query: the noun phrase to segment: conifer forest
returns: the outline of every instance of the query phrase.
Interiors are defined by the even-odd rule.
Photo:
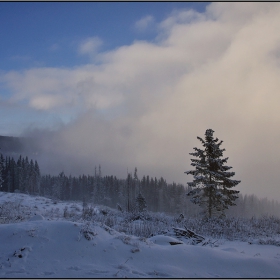
[[[140,193],[145,200],[147,210],[154,212],[164,212],[164,213],[177,216],[181,214],[187,217],[199,217],[201,210],[199,206],[194,204],[186,194],[192,190],[192,187],[176,183],[167,183],[164,178],[151,177],[148,175],[138,178],[136,167],[132,173],[128,172],[127,178],[118,178],[115,176],[103,176],[101,166],[95,167],[92,174],[76,176],[67,175],[62,172],[56,175],[45,174],[41,174],[39,163],[35,160],[20,156],[16,158],[8,156],[4,157],[1,153],[0,162],[2,185],[1,191],[8,192],[19,192],[34,195],[38,195],[57,200],[66,201],[81,201],[98,205],[102,205],[130,212],[134,210],[137,204],[137,199]],[[280,209],[280,204],[276,201],[265,198],[259,198],[253,194],[249,195],[241,192],[235,202],[237,205],[226,210],[227,217],[261,217],[265,215],[279,217]]]

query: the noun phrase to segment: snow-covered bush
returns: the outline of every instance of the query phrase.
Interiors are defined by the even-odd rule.
[[[75,203],[73,203],[70,207],[71,209],[77,211],[77,212],[81,211],[80,207]]]
[[[280,234],[280,219],[275,217],[265,217],[261,218],[253,218],[249,219],[245,218],[230,218],[220,219],[216,218],[208,219],[196,219],[192,218],[184,220],[184,226],[202,235],[214,238],[224,238],[230,240],[240,240],[247,241],[252,238],[269,237],[276,236]]]
[[[85,222],[96,223],[108,228],[112,231],[116,231],[128,235],[133,235],[142,238],[147,238],[161,234],[168,235],[173,232],[173,228],[186,228],[206,238],[218,240],[222,239],[231,240],[240,240],[250,242],[257,242],[257,244],[268,244],[280,246],[280,219],[272,216],[268,216],[260,218],[246,218],[230,217],[221,219],[217,218],[206,219],[198,218],[191,218],[185,215],[170,216],[163,213],[155,213],[150,211],[136,212],[130,212],[122,211],[101,205],[86,204],[82,209],[82,202],[75,202],[67,203],[59,201],[56,205],[52,204],[50,199],[45,199],[34,198],[35,204],[31,200],[29,205],[26,195],[20,194],[10,194],[7,198],[0,203],[0,223],[11,223],[29,220],[35,214],[39,214],[43,216],[48,220],[66,219],[73,222]]]
[[[21,205],[22,201],[23,200],[16,200],[14,201],[7,201],[3,202],[0,206],[0,223],[14,223],[23,221],[29,218],[30,216],[30,210],[28,207],[24,207]]]
[[[78,238],[79,240],[81,235],[85,237],[88,240],[92,240],[97,234],[93,227],[93,226],[90,222],[86,222],[88,223],[83,224],[79,234],[79,238]]]
[[[83,219],[86,220],[91,220],[93,215],[94,215],[93,207],[91,206],[85,206],[87,207],[83,207],[82,216]]]
[[[214,239],[241,240],[248,241],[254,238],[265,238],[272,237],[274,241],[280,234],[280,219],[274,217],[252,218],[222,218],[224,219],[214,218],[208,219],[180,217],[180,219],[160,213],[146,212],[144,216],[135,213],[121,212],[110,208],[108,215],[99,214],[94,216],[93,220],[101,223],[114,229],[119,232],[140,237],[149,237],[166,232],[167,233],[175,227],[187,228],[202,236]]]
[[[62,216],[60,212],[60,210],[57,206],[56,208],[52,207],[49,211],[48,209],[44,214],[45,217],[51,220],[56,219],[62,218]]]

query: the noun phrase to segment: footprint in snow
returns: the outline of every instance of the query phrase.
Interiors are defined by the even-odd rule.
[[[26,270],[24,269],[20,269],[22,270],[7,271],[6,274],[20,273],[26,273]]]
[[[159,272],[154,270],[153,272],[147,272],[148,275],[160,277],[170,277],[170,275],[166,273]]]
[[[221,249],[224,251],[237,253],[238,251],[234,248],[223,248],[225,249]]]
[[[76,270],[77,271],[82,269],[76,266],[70,266],[72,267],[67,268],[71,270]]]
[[[146,274],[133,270],[132,269],[132,274],[143,276],[147,275]]]
[[[44,272],[44,275],[53,275],[55,273],[53,272]]]
[[[101,274],[108,273],[110,272],[106,270],[102,270],[94,269],[90,271],[89,270],[88,274]]]
[[[26,247],[22,247],[22,248],[14,252],[13,257],[22,258],[26,258],[28,254],[31,250],[31,248],[27,246]]]

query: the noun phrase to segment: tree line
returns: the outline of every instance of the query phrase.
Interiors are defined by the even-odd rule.
[[[182,184],[172,183],[167,183],[164,178],[151,177],[147,175],[139,179],[137,173],[137,168],[132,172],[128,172],[126,179],[120,179],[115,176],[102,175],[101,166],[94,169],[92,175],[68,176],[62,172],[57,175],[41,175],[38,162],[26,157],[21,156],[16,160],[12,157],[4,157],[1,153],[0,158],[0,182],[2,181],[1,191],[10,192],[20,192],[35,195],[45,196],[57,200],[86,201],[84,202],[103,205],[114,208],[118,208],[124,211],[133,211],[140,193],[144,199],[147,206],[147,210],[155,212],[164,212],[168,214],[179,216],[181,213],[187,217],[198,217],[201,210],[199,206],[192,203],[187,195],[193,188]],[[280,210],[280,204],[276,201],[271,201],[265,198],[261,199],[253,195],[245,195],[239,194],[235,207],[229,208],[226,212],[227,216],[245,217],[260,216],[265,214],[279,216]]]
[[[40,169],[37,161],[29,160],[27,156],[25,158],[20,155],[17,161],[12,157],[5,157],[0,153],[0,183],[2,191],[13,192],[18,191],[33,194],[37,194],[39,193],[41,178]]]

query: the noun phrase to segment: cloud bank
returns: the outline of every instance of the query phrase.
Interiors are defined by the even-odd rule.
[[[190,154],[195,146],[200,146],[197,136],[203,137],[205,130],[211,127],[215,132],[215,136],[224,141],[223,146],[227,150],[223,155],[229,157],[228,163],[236,173],[235,179],[242,181],[238,188],[242,193],[254,193],[259,196],[280,199],[277,174],[280,167],[280,150],[278,146],[280,138],[279,90],[280,86],[280,3],[226,3],[212,3],[208,5],[205,13],[199,13],[193,10],[183,11],[173,11],[164,21],[157,23],[158,34],[153,42],[140,41],[105,52],[98,52],[98,48],[101,44],[101,39],[89,38],[81,43],[78,54],[94,54],[94,62],[72,68],[34,68],[19,72],[13,71],[1,74],[1,82],[13,93],[9,101],[13,104],[26,104],[30,110],[44,111],[50,114],[59,114],[65,112],[72,116],[72,120],[55,132],[42,129],[27,132],[39,139],[44,153],[44,164],[46,169],[57,171],[92,173],[95,165],[101,164],[104,173],[125,177],[127,168],[131,171],[137,166],[140,175],[148,174],[152,176],[163,177],[170,181],[185,183],[193,179],[183,173],[190,168]],[[135,25],[144,29],[153,18],[142,18]]]

